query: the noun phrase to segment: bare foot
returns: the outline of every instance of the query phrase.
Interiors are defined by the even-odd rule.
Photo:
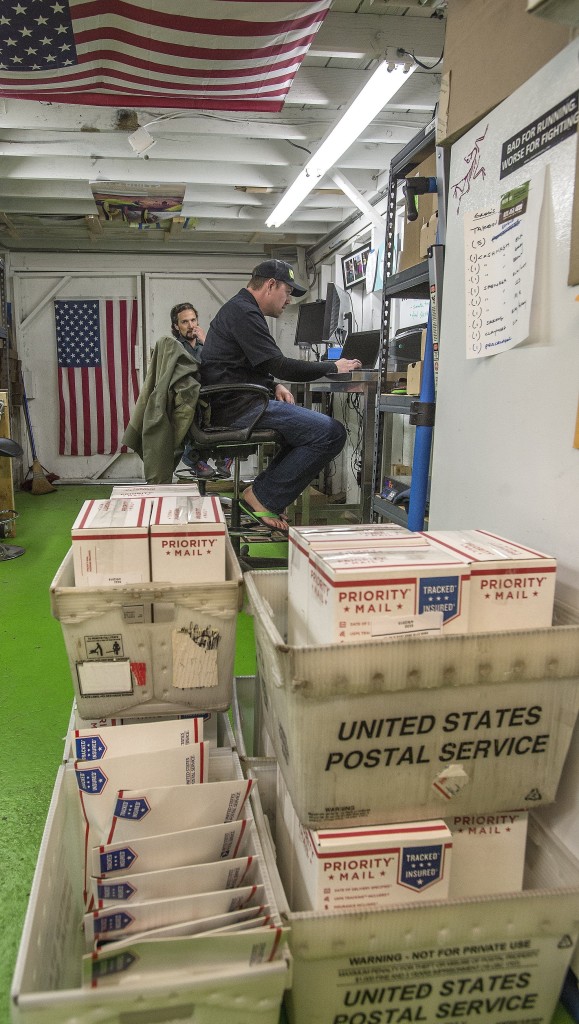
[[[288,528],[288,521],[283,517],[270,512],[262,505],[254,494],[251,485],[244,490],[242,497],[245,504],[254,511],[259,514],[259,521],[270,528],[275,529],[281,532],[287,532]]]

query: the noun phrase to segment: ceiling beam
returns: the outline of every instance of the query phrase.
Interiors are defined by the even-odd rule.
[[[440,58],[444,44],[445,22],[439,19],[393,15],[381,17],[374,14],[346,14],[330,12],[320,27],[308,52],[312,56],[337,57],[359,59],[366,57],[380,57],[387,48],[403,48],[415,54],[420,59],[427,60]]]

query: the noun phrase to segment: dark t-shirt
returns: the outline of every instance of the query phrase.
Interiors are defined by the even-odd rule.
[[[248,289],[243,288],[222,306],[210,324],[202,350],[201,380],[204,385],[212,384],[247,383],[262,385],[268,388],[273,399],[275,395],[275,377],[290,381],[310,381],[338,371],[333,360],[310,362],[285,357],[270,334],[266,320],[255,298]],[[239,413],[256,402],[253,398],[224,393],[224,396],[213,396],[211,402],[211,421],[219,426],[228,423]]]

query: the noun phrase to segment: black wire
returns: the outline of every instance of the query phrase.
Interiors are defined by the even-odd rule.
[[[361,458],[363,435],[363,419],[360,407],[361,401],[361,394],[348,394],[346,397],[346,406],[350,408],[355,414],[357,423],[357,438],[353,440],[351,430],[347,422],[347,416],[343,417],[345,424],[348,439],[351,447],[350,464],[350,468],[355,479],[357,480],[357,475],[361,467]]]
[[[291,145],[305,152],[309,155],[311,155],[311,150],[307,149],[307,148],[296,143],[291,140],[287,140],[290,144]]]
[[[432,70],[438,66],[443,59],[444,53],[444,48],[440,57],[436,62],[436,63],[430,66],[426,65],[416,58],[414,54],[399,47],[398,53],[412,58],[412,59],[416,64],[418,66],[425,70]]]

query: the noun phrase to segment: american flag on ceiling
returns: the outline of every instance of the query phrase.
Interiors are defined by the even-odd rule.
[[[170,0],[143,0],[139,3],[114,0],[15,0],[0,5],[0,96],[77,104],[148,106],[193,109],[245,110],[279,112],[295,75],[333,0]]]
[[[137,299],[55,299],[59,414],[59,455],[77,455],[112,454],[128,450],[120,443],[139,391],[136,364],[137,324]]]

